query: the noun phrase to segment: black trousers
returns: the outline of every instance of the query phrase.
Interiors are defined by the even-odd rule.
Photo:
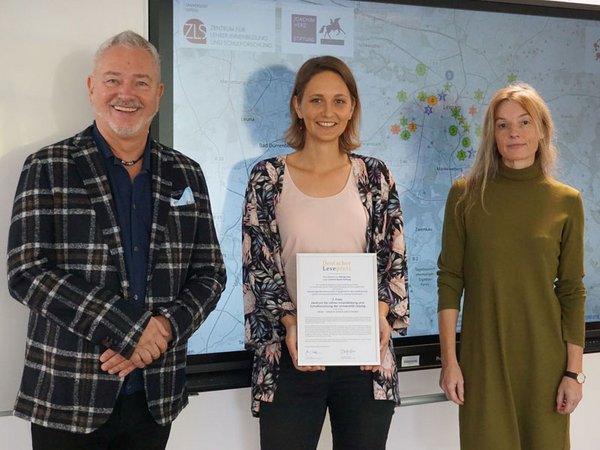
[[[32,450],[165,450],[169,436],[171,425],[163,426],[157,424],[149,412],[144,391],[128,395],[121,395],[117,400],[113,412],[105,424],[90,434],[83,434],[48,428],[33,424],[31,425],[32,445]]]
[[[288,352],[283,351],[278,385],[273,402],[262,402],[260,408],[260,430],[261,450],[313,450],[317,447],[327,409],[329,413],[333,438],[333,450],[384,450],[394,409],[393,401],[375,400],[373,396],[373,381],[371,372],[361,371],[359,367],[329,367],[323,372],[300,372],[294,367]]]

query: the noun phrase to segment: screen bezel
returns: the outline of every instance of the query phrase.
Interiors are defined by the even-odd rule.
[[[172,90],[168,87],[173,85],[173,4],[172,0],[149,0],[149,39],[157,48],[161,56],[162,80],[166,87],[159,112],[152,123],[151,132],[153,136],[166,145],[173,146],[173,103]],[[250,386],[253,353],[249,350],[237,351],[192,355],[187,356],[187,370],[188,392],[196,392],[241,388]],[[590,20],[600,20],[600,6],[539,0],[534,0],[518,3],[512,3],[508,0],[495,1],[481,0],[430,1],[425,5],[419,1],[380,0],[376,2],[403,5],[411,5],[455,9],[568,18]],[[441,366],[439,335],[425,335],[394,338],[394,348],[398,363],[398,371],[410,371],[437,368]],[[586,322],[586,336],[585,353],[600,352],[600,321]],[[458,347],[460,340],[460,332],[457,336]]]

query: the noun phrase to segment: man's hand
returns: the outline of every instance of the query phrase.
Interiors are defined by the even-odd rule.
[[[150,319],[132,355],[131,360],[136,367],[143,368],[157,359],[167,350],[168,344],[172,338],[170,324],[167,318],[156,316]]]
[[[108,348],[100,357],[101,367],[102,370],[111,374],[118,374],[119,377],[123,378],[133,371],[136,367],[131,360],[127,359],[118,353]]]
[[[171,326],[169,320],[162,316],[156,316],[151,318],[143,333],[137,345],[131,358],[127,359],[118,353],[110,349],[106,350],[100,357],[101,369],[111,374],[117,374],[121,377],[124,377],[133,371],[136,367],[142,369],[157,359],[166,351],[168,344],[172,339]]]

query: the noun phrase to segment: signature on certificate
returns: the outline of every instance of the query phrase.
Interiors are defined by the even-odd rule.
[[[347,349],[342,348],[341,350],[340,348],[340,357],[343,359],[349,359],[353,358],[356,353],[356,350],[351,348],[345,348]]]

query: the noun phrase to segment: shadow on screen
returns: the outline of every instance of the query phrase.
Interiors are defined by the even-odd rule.
[[[283,136],[289,124],[289,101],[296,73],[284,65],[269,65],[255,72],[245,81],[244,102],[240,120],[246,125],[247,131],[239,153],[243,158],[234,164],[228,176],[225,200],[221,213],[223,231],[219,234],[231,242],[221,242],[221,247],[231,249],[232,255],[226,255],[228,281],[227,287],[220,300],[216,310],[211,315],[212,323],[230,323],[224,327],[243,339],[243,322],[239,322],[243,313],[241,261],[241,221],[243,201],[249,174],[253,166],[261,160],[290,152],[291,150],[285,143]],[[223,351],[223,343],[209,342],[206,350],[211,353],[216,347]],[[243,342],[239,341],[239,348],[230,348],[231,351],[243,350]],[[230,312],[240,310],[240,316],[233,317]],[[232,308],[232,303],[239,305]]]

